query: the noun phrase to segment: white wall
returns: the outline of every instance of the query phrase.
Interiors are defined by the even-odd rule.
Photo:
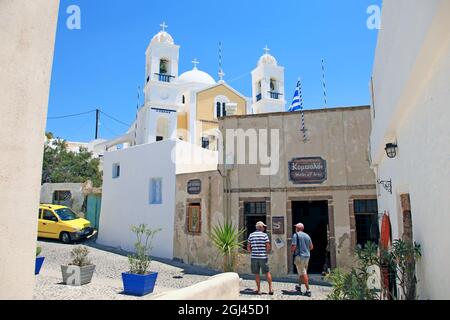
[[[155,295],[152,299],[155,300],[238,300],[240,295],[240,279],[238,273],[224,273],[213,276],[202,282],[200,282],[188,287]]]
[[[417,265],[419,299],[450,299],[450,275],[447,270],[450,263],[450,234],[447,229],[450,224],[450,164],[450,108],[450,1],[444,0],[389,0],[384,0],[382,28],[380,32],[373,73],[375,114],[371,139],[372,163],[380,179],[384,180],[392,178],[393,186],[393,196],[380,187],[379,194],[379,211],[388,210],[391,216],[394,239],[402,236],[402,219],[400,207],[400,194],[410,193],[414,240],[422,246],[422,258]],[[398,142],[398,156],[394,159],[388,159],[383,149],[386,142]]]
[[[0,0],[0,7],[0,111],[0,143],[2,147],[0,157],[0,299],[31,299],[33,294],[35,257],[37,230],[37,212],[39,204],[39,196],[45,127],[58,11],[59,0],[36,0],[32,1],[20,0]]]
[[[161,232],[156,235],[152,255],[164,258],[173,258],[173,241],[175,194],[175,165],[170,159],[170,154],[175,145],[174,141],[168,140],[156,143],[140,145],[117,151],[106,153],[104,157],[104,176],[101,214],[98,240],[100,244],[121,248],[128,251],[134,251],[135,236],[130,230],[130,226],[146,222],[150,228],[162,228]],[[162,178],[163,197],[161,205],[149,204],[149,187],[151,178]],[[120,178],[112,179],[112,167],[113,163],[120,163]]]

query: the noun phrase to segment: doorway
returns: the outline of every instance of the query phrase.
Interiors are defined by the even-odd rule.
[[[305,227],[305,232],[311,237],[314,248],[311,252],[308,272],[312,273],[322,273],[326,267],[330,267],[330,254],[328,242],[329,242],[329,228],[328,205],[328,201],[292,201],[292,220],[293,224],[299,223],[303,223]],[[298,273],[294,265],[293,269],[294,273]],[[293,233],[295,233],[295,227],[292,226]]]

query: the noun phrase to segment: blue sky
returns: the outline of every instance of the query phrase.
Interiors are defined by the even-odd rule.
[[[169,25],[168,31],[180,46],[180,73],[192,69],[191,61],[196,57],[200,62],[199,68],[217,78],[218,64],[218,41],[223,42],[223,67],[226,74],[225,79],[230,85],[247,96],[251,96],[251,72],[267,44],[281,65],[285,66],[286,101],[290,104],[298,76],[302,78],[305,109],[314,109],[323,107],[323,94],[321,78],[321,58],[325,59],[329,106],[347,106],[368,104],[370,100],[368,89],[377,37],[377,30],[369,30],[366,25],[368,6],[374,4],[381,5],[381,0],[277,0],[191,0],[187,1],[175,0],[61,0],[50,93],[48,117],[52,117],[85,112],[98,108],[126,123],[131,123],[135,116],[137,100],[137,87],[144,83],[145,63],[145,51],[151,39],[160,29],[159,24],[164,21]],[[62,138],[74,141],[88,141],[94,139],[95,113],[81,116],[47,121],[47,130]],[[110,138],[128,129],[123,125],[103,116],[101,120],[100,138]],[[81,30],[70,30],[66,27],[67,7],[74,4],[81,8]]]

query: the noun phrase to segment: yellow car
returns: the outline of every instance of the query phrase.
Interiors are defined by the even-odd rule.
[[[39,221],[38,226],[38,237],[57,239],[59,239],[64,243],[71,243],[72,241],[76,241],[92,235],[93,229],[90,222],[86,219],[80,218],[69,208],[61,205],[41,204],[39,208],[38,217]]]

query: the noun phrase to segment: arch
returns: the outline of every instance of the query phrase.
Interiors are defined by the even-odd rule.
[[[169,120],[167,117],[161,116],[160,116],[157,121],[156,130],[156,141],[158,141],[167,140],[169,137]]]
[[[162,74],[170,74],[170,60],[167,58],[161,58],[159,64],[159,73]]]
[[[278,92],[278,81],[274,78],[270,78],[270,91],[273,92]]]
[[[217,118],[226,116],[226,104],[230,102],[229,98],[223,95],[220,95],[215,97],[214,108],[214,118],[217,119]]]

